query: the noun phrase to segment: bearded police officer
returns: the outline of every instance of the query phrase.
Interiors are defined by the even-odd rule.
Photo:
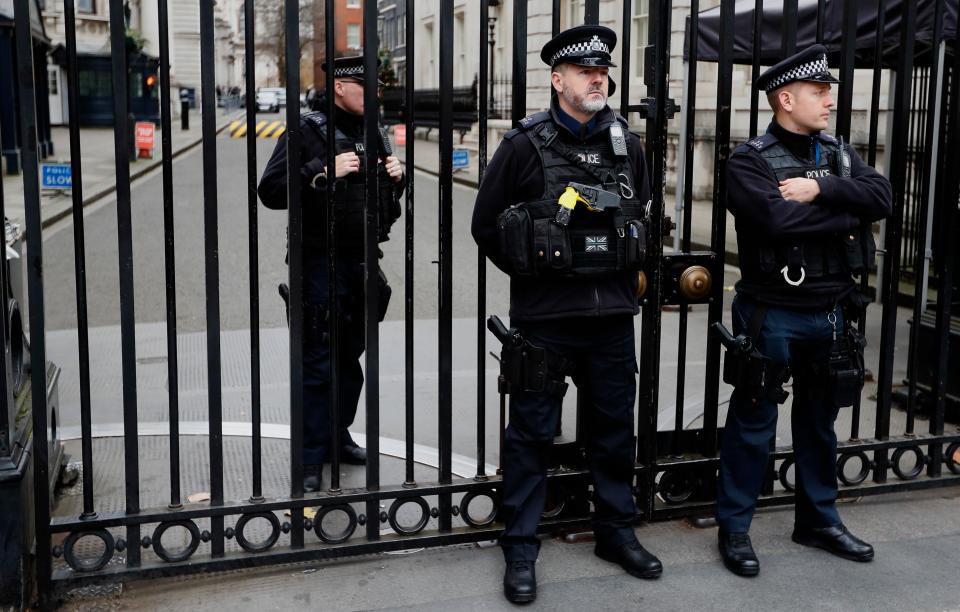
[[[833,425],[840,407],[853,405],[863,384],[862,340],[853,324],[865,304],[852,278],[869,270],[875,249],[870,225],[891,213],[891,187],[886,179],[864,163],[852,148],[825,133],[832,107],[831,84],[839,82],[828,72],[826,48],[816,44],[763,72],[755,85],[766,93],[775,116],[766,133],[737,148],[729,160],[727,206],[735,218],[741,271],[732,310],[735,339],[728,334],[723,378],[734,386],[721,447],[717,512],[720,554],[728,570],[748,577],[759,573],[759,563],[747,534],[768,466],[770,446],[776,432],[778,405],[788,397],[781,385],[793,377],[792,432],[795,467],[795,524],[792,540],[856,561],[871,561],[874,548],[853,536],[842,523],[835,506],[837,497],[836,436]]]
[[[644,579],[661,575],[661,562],[638,543],[632,527],[636,511],[632,488],[635,462],[634,417],[636,366],[633,318],[638,312],[637,285],[645,249],[646,229],[644,217],[650,189],[640,141],[605,103],[616,86],[608,74],[617,35],[606,27],[587,25],[564,31],[545,45],[540,58],[551,67],[553,94],[550,109],[524,118],[517,129],[507,133],[488,166],[476,202],[471,230],[483,253],[511,277],[510,316],[512,330],[501,329],[498,336],[505,341],[502,362],[511,395],[509,426],[505,434],[502,515],[506,527],[499,541],[506,560],[504,591],[510,602],[531,602],[536,596],[535,563],[540,545],[535,532],[545,504],[547,461],[569,374],[585,401],[585,442],[594,489],[595,554]]]
[[[340,460],[346,463],[362,464],[366,463],[366,451],[357,445],[348,431],[354,420],[363,382],[360,357],[364,349],[364,314],[365,294],[363,282],[364,250],[364,77],[362,56],[334,59],[334,90],[336,141],[335,178],[327,177],[327,150],[328,118],[322,110],[301,115],[301,189],[303,208],[304,333],[303,342],[304,391],[303,434],[304,488],[308,493],[322,489],[321,464],[331,461],[332,434],[329,430],[329,384],[332,359],[337,359],[339,366],[339,416]],[[386,241],[391,224],[400,216],[399,198],[402,191],[403,173],[398,159],[391,154],[389,144],[381,131],[378,171],[379,197],[376,205],[379,215],[380,241]],[[279,141],[258,186],[259,198],[271,209],[285,209],[287,205],[286,134]],[[335,217],[337,236],[336,287],[338,298],[339,353],[333,356],[329,345],[327,219],[332,210]],[[327,180],[334,180],[334,203],[327,202]],[[389,288],[381,274],[381,303],[389,297]],[[327,109],[325,96],[321,96],[317,107]],[[383,302],[379,308],[381,321],[386,308]],[[329,70],[326,61],[321,68]]]

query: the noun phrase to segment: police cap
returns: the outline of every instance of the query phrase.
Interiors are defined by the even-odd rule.
[[[566,30],[558,34],[544,45],[540,54],[541,60],[552,68],[564,63],[593,67],[616,67],[611,54],[617,43],[617,35],[612,29],[599,25],[581,25]],[[609,96],[615,91],[616,84],[609,76]]]
[[[798,81],[808,81],[826,83],[840,83],[829,71],[827,59],[827,50],[823,45],[815,44],[789,57],[763,72],[757,79],[755,84],[758,89],[769,93],[790,83]]]
[[[362,55],[335,58],[333,65],[335,78],[349,78],[354,79],[362,83],[364,82],[364,59]],[[324,61],[321,65],[321,69],[325,72],[328,71],[328,62]],[[383,82],[378,79],[378,84],[383,86]],[[379,67],[381,63],[378,58],[377,65]]]

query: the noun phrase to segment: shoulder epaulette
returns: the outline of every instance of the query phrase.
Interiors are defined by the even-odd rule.
[[[308,123],[311,123],[317,127],[325,125],[327,119],[325,114],[321,111],[314,111],[301,115],[301,120]]]
[[[507,140],[511,140],[518,135],[522,133],[522,130],[516,128],[509,131],[504,134],[503,138]]]
[[[776,137],[769,133],[764,133],[753,138],[747,141],[743,145],[757,151],[761,151],[771,146],[777,142]]]
[[[519,129],[524,130],[530,129],[534,126],[550,119],[550,113],[547,111],[540,111],[524,118],[519,121]]]

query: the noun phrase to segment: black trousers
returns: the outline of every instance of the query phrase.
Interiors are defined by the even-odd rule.
[[[561,354],[575,363],[576,373],[572,378],[581,394],[585,394],[587,414],[583,415],[585,443],[594,489],[593,526],[597,540],[613,545],[627,543],[635,538],[632,525],[636,510],[632,489],[635,460],[634,415],[637,370],[633,318],[629,315],[570,319],[517,325],[531,343]],[[562,396],[513,390],[510,400],[510,421],[505,435],[503,463],[503,501],[500,513],[506,527],[499,541],[507,561],[536,560],[539,548],[536,529],[545,506],[547,461],[562,406]]]
[[[348,258],[337,262],[338,330],[338,350],[336,356],[332,354],[329,338],[330,323],[327,316],[328,292],[328,272],[326,255],[320,251],[305,250],[303,255],[304,283],[304,298],[303,373],[304,395],[303,426],[304,439],[303,464],[321,464],[331,459],[328,452],[331,447],[329,385],[333,359],[337,359],[339,367],[339,433],[341,445],[354,443],[347,429],[353,424],[364,379],[360,359],[365,347],[364,338],[364,310],[363,263]]]

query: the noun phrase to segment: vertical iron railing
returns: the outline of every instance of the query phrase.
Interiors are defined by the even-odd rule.
[[[714,153],[713,206],[711,229],[711,251],[719,256],[725,254],[726,212],[726,168],[730,153],[733,42],[734,24],[734,3],[728,0],[721,3],[720,48],[718,67],[718,82],[716,108],[716,129]],[[718,450],[717,428],[718,424],[720,372],[720,343],[715,334],[708,334],[706,346],[706,368],[705,385],[702,453],[707,456],[715,456]],[[708,317],[709,322],[721,321],[723,316],[723,283],[714,282]]]
[[[327,107],[325,111],[327,116],[326,131],[327,176],[326,187],[327,202],[333,202],[336,182],[336,121],[334,56],[335,52],[335,9],[333,0],[326,0],[324,15]],[[337,280],[338,270],[336,214],[328,214],[327,253],[327,289],[328,329],[331,356],[338,356],[340,348],[340,304]],[[329,430],[331,434],[331,480],[329,490],[334,493],[340,493],[340,383],[340,360],[334,357],[330,361],[330,376],[328,386],[328,406]],[[301,445],[295,452],[302,454],[302,438]],[[303,423],[302,419],[291,423]],[[310,408],[302,405],[303,411]],[[291,342],[295,339],[291,334]]]
[[[415,15],[415,0],[406,0],[406,65],[404,117],[406,140],[404,157],[406,169],[404,236],[405,261],[404,270],[404,328],[405,382],[404,386],[405,402],[405,487],[412,487],[416,485],[414,473],[415,417],[414,361],[415,297],[414,283],[415,225],[415,130],[414,101],[416,60]],[[486,27],[485,20],[482,25]]]
[[[214,29],[213,0],[203,0],[200,5],[201,116],[203,171],[206,326],[206,345],[207,355],[210,492],[210,506],[219,506],[224,504],[223,471],[221,347],[220,342],[220,314],[217,165]],[[211,552],[214,557],[224,556],[224,520],[222,516],[212,516],[210,520],[211,528]]]
[[[83,214],[83,182],[79,122],[69,121],[72,188],[72,219],[74,237],[78,344],[78,362],[80,385],[80,416],[82,437],[81,448],[83,495],[83,509],[82,518],[91,518],[96,515],[93,496],[93,467],[89,346],[87,299],[85,238]],[[69,117],[77,117],[79,110],[79,93],[74,0],[64,0],[64,19],[67,59],[67,92]]]
[[[477,429],[476,433],[477,443],[477,472],[475,478],[479,480],[486,480],[485,466],[486,372],[486,258],[482,251],[478,249],[477,256],[477,303],[476,330],[477,348],[476,352],[477,382],[477,412],[476,417]],[[478,179],[478,186],[483,180],[487,162],[488,146],[487,116],[489,111],[487,90],[492,86],[488,81],[489,49],[489,30],[487,26],[489,15],[489,0],[481,0],[479,26],[480,30],[479,63],[479,106]]]
[[[251,393],[251,502],[263,501],[262,482],[261,409],[259,273],[259,234],[257,188],[256,115],[256,96],[249,93],[255,91],[255,15],[254,0],[244,0],[244,62],[246,97],[246,135],[248,231],[250,311]]]
[[[896,298],[900,267],[900,253],[906,189],[906,152],[909,112],[895,112],[893,118],[892,150],[885,153],[890,156],[889,174],[893,195],[893,211],[886,223],[886,234],[884,242],[886,249],[883,260],[883,275],[880,353],[879,369],[877,379],[878,389],[875,437],[879,440],[886,440],[889,436],[897,317]],[[913,69],[916,8],[915,3],[907,3],[902,17],[899,58],[896,79],[894,109],[911,109],[910,93]],[[888,471],[888,449],[881,448],[875,451],[873,478],[876,483],[886,483]]]
[[[914,259],[914,290],[907,362],[908,389],[906,402],[906,433],[914,434],[919,366],[919,348],[921,328],[921,318],[926,301],[928,244],[927,239],[928,217],[932,216],[929,183],[925,178],[937,174],[936,157],[939,143],[934,140],[941,100],[937,94],[938,88],[940,46],[942,38],[945,4],[944,0],[935,0],[933,36],[930,42],[928,82],[929,88],[926,93],[926,107],[923,141],[921,168],[927,170],[916,173],[922,182],[920,189],[912,192],[920,197],[915,201],[916,221],[913,233],[915,242]]]
[[[453,261],[452,255],[453,203],[452,191],[453,121],[452,96],[442,96],[440,101],[439,186],[439,246],[438,305],[438,356],[439,360],[438,403],[438,422],[439,482],[443,484],[451,482],[452,474],[452,295]],[[453,0],[440,0],[439,71],[440,91],[451,91],[453,84],[453,36],[454,14]],[[440,493],[438,501],[440,532],[451,530],[452,501],[450,493]]]
[[[953,319],[952,309],[955,272],[953,264],[956,260],[952,256],[958,247],[946,248],[954,242],[957,219],[957,203],[960,199],[960,174],[948,171],[942,174],[945,178],[942,195],[938,228],[939,242],[944,251],[939,258],[937,274],[939,283],[935,313],[935,361],[937,365],[933,382],[933,412],[930,422],[930,433],[937,436],[944,435],[944,421],[947,397],[947,385],[950,378],[949,361],[959,359],[959,355],[950,355],[951,324]],[[947,136],[945,143],[945,169],[955,169],[960,167],[960,93],[960,27],[956,27],[953,43],[953,60],[950,71],[949,115],[944,123],[950,128],[944,131]],[[927,472],[930,477],[939,477],[942,472],[942,444],[933,444],[930,449],[930,461]],[[960,443],[954,443],[947,448],[947,456],[960,450]],[[919,325],[919,321],[915,319],[914,325]]]
[[[137,514],[140,510],[138,436],[138,408],[136,376],[136,356],[132,238],[131,198],[129,161],[130,147],[130,126],[128,120],[128,62],[123,8],[121,0],[111,0],[109,18],[113,93],[115,165],[120,301],[121,353],[123,376],[123,407],[126,514]],[[137,567],[140,563],[140,548],[134,544],[127,549],[127,567]],[[135,543],[140,541],[140,525],[127,525],[127,542]]]
[[[285,39],[286,67],[286,163],[288,251],[290,406],[290,428],[291,498],[302,498],[304,494],[303,479],[303,442],[304,390],[303,341],[304,336],[303,211],[301,199],[301,129],[299,113],[299,61],[291,61],[299,56],[299,0],[284,0]],[[290,548],[296,550],[304,547],[304,513],[302,507],[291,508],[290,533]],[[328,160],[327,177],[336,177],[334,155],[329,155]],[[328,0],[326,6],[327,32],[331,30],[332,3]],[[330,108],[328,142],[333,143],[333,110]],[[336,322],[336,300],[329,302],[331,322]],[[332,66],[328,66],[328,94],[332,95]],[[331,486],[336,482],[337,470],[333,469]],[[330,413],[337,415],[336,403],[332,403]],[[329,328],[334,335],[337,327],[334,323]],[[334,54],[330,53],[326,59],[330,63]],[[336,344],[332,344],[331,349],[336,351]],[[334,452],[333,461],[339,459]]]
[[[160,54],[159,76],[161,100],[162,197],[163,201],[166,321],[167,348],[168,412],[169,425],[170,508],[178,508],[182,506],[181,492],[179,436],[179,387],[177,329],[175,242],[172,157],[172,127],[170,91],[171,87],[169,53],[169,17],[167,0],[158,0],[158,11]]]
[[[365,303],[366,399],[365,425],[368,457],[366,464],[366,491],[377,491],[380,487],[379,418],[380,412],[379,393],[380,387],[378,310],[379,294],[378,276],[379,272],[378,243],[379,229],[378,148],[379,128],[378,83],[378,63],[377,3],[366,1],[363,5],[363,31],[364,49],[363,56],[364,78],[364,152],[363,161],[365,193],[365,229],[364,244],[365,248],[364,269]],[[380,539],[380,527],[376,519],[367,522],[367,540],[372,541]],[[368,498],[366,505],[366,515],[372,519],[379,514],[379,504],[374,498]],[[339,431],[331,429],[331,438],[339,439]],[[333,405],[331,412],[337,412],[340,408],[339,403]]]
[[[31,385],[33,389],[44,390],[33,394],[32,401],[33,440],[32,444],[34,505],[35,516],[40,518],[35,524],[37,590],[48,602],[52,564],[50,555],[51,539],[49,520],[51,506],[49,496],[48,407],[46,390],[46,353],[44,313],[43,269],[38,146],[36,90],[33,78],[33,55],[29,0],[15,0],[16,83],[18,88],[21,148],[22,178],[27,239],[27,277],[29,308],[29,325],[31,332],[30,355],[33,366],[31,370]]]
[[[647,89],[648,95],[657,102],[653,116],[648,118],[647,127],[649,138],[647,144],[648,166],[652,167],[650,203],[650,244],[646,253],[652,264],[645,267],[649,285],[642,309],[641,348],[639,359],[639,380],[637,429],[639,446],[637,456],[643,458],[642,463],[649,468],[643,489],[642,512],[648,516],[652,514],[654,501],[653,472],[652,466],[656,463],[657,449],[656,441],[659,381],[663,283],[664,271],[660,259],[663,253],[665,202],[665,182],[667,155],[667,118],[665,101],[668,97],[668,78],[672,0],[658,0],[651,3],[650,39],[654,45],[654,81]]]

